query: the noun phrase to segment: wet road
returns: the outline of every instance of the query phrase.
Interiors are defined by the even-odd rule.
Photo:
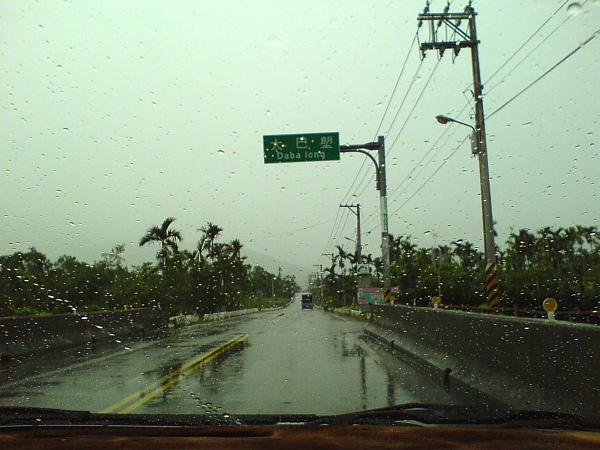
[[[165,338],[55,355],[48,355],[14,363],[0,372],[0,406],[35,406],[88,410],[94,412],[171,413],[181,414],[198,413],[302,413],[333,414],[410,402],[477,403],[476,394],[444,385],[441,373],[433,373],[413,362],[400,359],[361,339],[364,323],[318,310],[301,311],[299,300],[284,309],[253,314],[223,321],[196,325],[177,330]],[[220,355],[208,353],[237,337],[238,341]]]

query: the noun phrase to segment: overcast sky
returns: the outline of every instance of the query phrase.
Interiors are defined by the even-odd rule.
[[[422,63],[415,34],[425,1],[151,1],[1,1],[0,6],[0,124],[2,174],[2,233],[0,255],[35,247],[53,259],[65,253],[92,262],[118,244],[126,244],[125,258],[131,265],[154,260],[156,249],[137,247],[146,229],[172,215],[184,238],[183,248],[193,248],[201,234],[195,230],[210,221],[224,228],[222,241],[240,238],[253,263],[257,252],[274,259],[270,271],[284,260],[305,268],[303,275],[325,262],[338,243],[352,250],[356,221],[350,210],[339,204],[362,204],[364,253],[380,254],[379,202],[372,167],[363,155],[343,155],[340,161],[264,165],[262,135],[338,131],[342,145],[372,142],[378,134],[386,137],[390,233],[411,235],[418,246],[445,245],[464,238],[483,248],[477,159],[471,158],[466,126],[436,123],[435,114],[445,114],[472,124],[471,59],[467,48],[456,57],[429,52]],[[486,114],[493,208],[501,247],[512,229],[600,224],[600,163],[597,141],[600,130],[600,37],[593,40],[496,114],[497,109],[595,33],[600,26],[600,1],[507,0],[475,1]],[[467,1],[452,1],[450,12],[461,12]],[[433,0],[430,11],[441,12],[446,2]],[[420,42],[430,39],[424,26],[419,33]]]

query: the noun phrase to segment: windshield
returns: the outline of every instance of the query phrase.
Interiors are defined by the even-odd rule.
[[[0,4],[2,213],[0,252],[0,405],[73,409],[108,414],[337,414],[416,403],[597,414],[600,379],[600,202],[598,196],[599,157],[600,1],[542,1],[266,2],[53,1],[38,3],[5,0]]]

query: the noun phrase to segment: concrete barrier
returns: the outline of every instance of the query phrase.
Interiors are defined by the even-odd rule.
[[[219,320],[223,320],[234,317],[255,313],[276,310],[281,308],[250,308],[248,309],[218,312],[200,315],[184,315],[182,314],[175,316],[169,318],[169,326],[176,327],[187,326],[202,322]]]
[[[451,376],[516,408],[543,409],[597,414],[600,403],[600,326],[504,316],[491,316],[482,314],[405,306],[375,305],[373,309],[372,322],[379,326],[370,330],[381,335],[380,327],[387,329],[387,340],[403,350],[419,357],[440,370],[452,369]]]
[[[160,309],[141,308],[125,311],[99,312],[83,314],[68,314],[44,316],[10,317],[0,319],[0,354],[3,360],[16,356],[76,346],[96,342],[100,342],[138,334],[148,333],[166,326],[164,315]]]

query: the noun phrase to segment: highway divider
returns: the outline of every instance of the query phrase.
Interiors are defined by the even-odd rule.
[[[468,312],[399,305],[372,305],[372,323],[366,326],[367,334],[376,335],[389,345],[423,360],[440,371],[495,398],[516,408],[579,412],[583,414],[596,414],[600,400],[600,326],[557,321],[504,316],[493,316]]]
[[[13,357],[109,341],[115,341],[128,336],[145,335],[167,327],[167,323],[162,310],[153,308],[139,308],[123,311],[99,312],[42,316],[6,317],[0,318],[0,354],[2,363],[9,362]]]
[[[169,318],[169,327],[176,327],[187,326],[202,322],[221,320],[259,312],[270,311],[280,309],[280,307],[275,307],[273,308],[253,308],[231,311],[226,311],[214,313],[197,315],[184,315],[182,314],[175,316]]]

